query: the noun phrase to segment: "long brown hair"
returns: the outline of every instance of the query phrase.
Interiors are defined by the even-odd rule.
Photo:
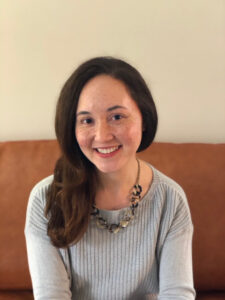
[[[54,172],[54,178],[47,194],[47,199],[45,212],[48,219],[48,226],[47,230],[53,244],[57,247],[67,247],[78,242],[82,237],[86,231],[90,220],[90,216],[98,185],[97,173],[95,167],[84,155],[80,149],[75,136],[76,116],[77,107],[81,91],[86,83],[92,78],[101,74],[105,74],[122,81],[128,89],[133,99],[137,104],[142,114],[144,130],[138,152],[147,148],[152,142],[156,134],[158,118],[156,108],[150,91],[140,73],[133,67],[129,64],[119,59],[111,57],[98,57],[89,60],[80,65],[69,78],[64,85],[61,91],[56,108],[55,127],[56,134],[61,150],[62,154],[61,158],[57,161]]]

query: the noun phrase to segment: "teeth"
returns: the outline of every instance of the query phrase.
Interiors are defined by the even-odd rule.
[[[97,148],[97,151],[104,154],[108,154],[112,152],[113,152],[119,148],[119,146],[116,147],[104,149],[101,149]]]

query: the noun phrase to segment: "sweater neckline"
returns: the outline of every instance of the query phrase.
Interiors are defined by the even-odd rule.
[[[147,191],[144,196],[139,203],[139,207],[141,207],[145,202],[150,200],[153,194],[155,186],[157,179],[157,170],[149,163],[146,164],[151,168],[153,176],[151,183]],[[115,210],[111,210],[99,209],[100,214],[104,215],[105,216],[115,216],[119,215],[124,212],[129,208],[129,207],[130,206]]]

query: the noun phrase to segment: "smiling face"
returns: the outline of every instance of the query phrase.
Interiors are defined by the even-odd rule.
[[[76,116],[76,127],[75,132],[77,141],[83,154],[95,165],[98,170],[105,173],[109,173],[118,171],[122,168],[134,166],[136,162],[136,152],[140,144],[142,136],[142,115],[137,105],[130,95],[124,83],[107,75],[98,75],[92,79],[86,84],[81,92],[79,99]]]

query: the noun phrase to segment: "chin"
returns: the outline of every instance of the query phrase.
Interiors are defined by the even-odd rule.
[[[115,166],[115,164],[110,166],[110,165],[95,164],[97,170],[101,172],[106,174],[113,173],[119,170],[120,168]]]
[[[96,160],[93,160],[92,162],[95,166],[97,170],[101,172],[106,174],[107,173],[113,173],[118,171],[123,167],[124,163],[124,162],[121,161],[121,159],[114,160],[116,159],[109,161],[111,160],[106,159],[105,161],[102,161],[102,158],[100,161]]]

